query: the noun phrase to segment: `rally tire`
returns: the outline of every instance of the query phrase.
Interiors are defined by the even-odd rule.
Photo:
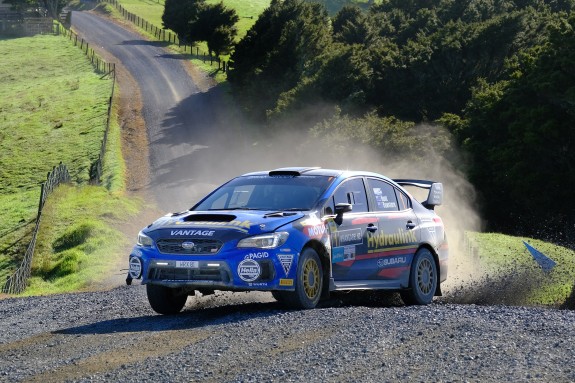
[[[185,305],[188,295],[180,293],[179,289],[170,288],[168,287],[150,284],[146,284],[146,289],[148,300],[153,310],[160,314],[169,315],[178,314]]]
[[[438,279],[438,272],[434,257],[430,250],[426,248],[421,248],[416,253],[412,262],[409,280],[409,289],[401,291],[401,295],[402,299],[406,305],[426,305],[432,302],[437,287]]]
[[[286,292],[279,295],[286,297],[282,300],[288,307],[296,309],[311,309],[317,306],[320,299],[323,285],[323,272],[320,259],[316,251],[311,248],[305,248],[299,256],[295,287],[295,291]]]

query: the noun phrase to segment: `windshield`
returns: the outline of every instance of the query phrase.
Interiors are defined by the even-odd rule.
[[[222,186],[207,198],[191,209],[196,211],[203,210],[224,210],[237,209],[260,210],[309,210],[315,206],[318,200],[334,178],[326,176],[275,176],[260,175],[241,177],[237,178]]]

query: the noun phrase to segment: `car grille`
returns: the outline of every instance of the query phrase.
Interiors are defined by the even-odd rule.
[[[149,269],[148,278],[152,280],[193,281],[219,281],[228,282],[230,278],[227,272],[219,269],[200,269],[202,270],[174,268],[167,267],[155,268],[153,267]]]
[[[217,253],[220,249],[222,245],[222,242],[218,240],[206,239],[181,239],[161,239],[157,241],[157,246],[160,252],[166,254],[183,254],[206,255],[212,255]],[[185,248],[181,245],[185,243],[189,244],[193,242],[193,247],[189,248]]]

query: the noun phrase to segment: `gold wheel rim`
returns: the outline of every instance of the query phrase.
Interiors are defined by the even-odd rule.
[[[418,264],[417,277],[417,283],[421,292],[426,295],[431,293],[434,282],[435,275],[433,270],[433,266],[430,260],[424,259]]]
[[[319,265],[313,259],[309,259],[305,261],[303,268],[303,285],[305,293],[308,298],[313,300],[318,294],[320,289],[319,282],[320,274]]]

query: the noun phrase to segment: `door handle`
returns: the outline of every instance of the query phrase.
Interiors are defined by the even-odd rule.
[[[378,230],[378,227],[377,226],[373,224],[369,224],[367,227],[367,230],[371,232],[374,232]]]
[[[406,228],[410,230],[416,227],[416,223],[415,225],[410,219],[408,222],[407,220]]]

